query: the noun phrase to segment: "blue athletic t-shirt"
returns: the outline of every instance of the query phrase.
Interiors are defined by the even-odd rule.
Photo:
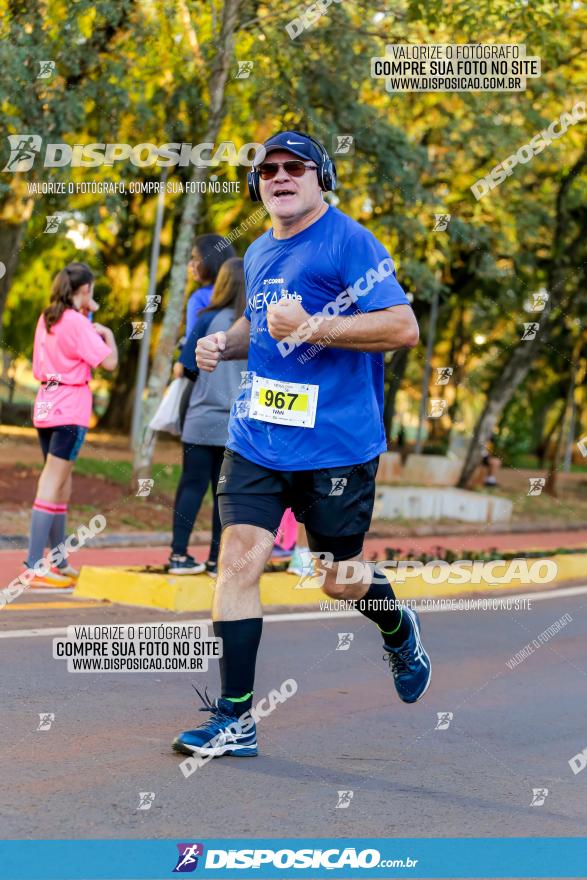
[[[267,306],[284,298],[296,298],[310,315],[318,313],[339,297],[338,313],[342,316],[379,310],[409,302],[397,280],[390,255],[371,232],[334,207],[329,207],[319,220],[290,238],[277,240],[270,229],[249,247],[244,258],[247,303],[244,315],[251,321],[248,372],[231,412],[227,446],[253,462],[275,470],[293,471],[358,464],[370,460],[386,449],[383,421],[383,354],[322,347],[305,343],[278,347],[278,342],[270,336],[267,326]],[[247,414],[253,375],[271,379],[319,386],[314,428],[262,421]]]
[[[205,285],[193,291],[188,300],[186,310],[186,337],[190,336],[194,328],[200,311],[208,306],[210,302],[213,290],[213,285]]]

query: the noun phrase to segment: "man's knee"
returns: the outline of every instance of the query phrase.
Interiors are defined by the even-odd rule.
[[[359,558],[335,562],[331,569],[327,570],[322,589],[325,594],[333,598],[348,598],[353,599],[361,597],[372,580],[372,570],[369,564]]]
[[[342,572],[339,563],[334,563],[331,569],[327,571],[326,576],[322,585],[322,591],[331,598],[345,598],[349,593],[349,585],[344,578],[341,577]]]
[[[327,579],[322,585],[321,589],[327,596],[334,598],[343,598],[347,589],[347,585],[339,584],[333,579]]]
[[[240,581],[246,581],[248,574],[253,580],[257,580],[273,547],[273,536],[264,530],[245,526],[229,526],[222,534],[219,563],[219,581],[225,581],[240,574]]]

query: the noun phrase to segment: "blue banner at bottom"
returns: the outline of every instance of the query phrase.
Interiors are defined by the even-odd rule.
[[[394,878],[557,878],[587,878],[587,838],[334,839],[187,839],[178,840],[17,840],[0,842],[0,880],[164,880],[183,874],[203,878],[237,878],[249,876],[274,880],[290,878],[381,878],[387,880]]]

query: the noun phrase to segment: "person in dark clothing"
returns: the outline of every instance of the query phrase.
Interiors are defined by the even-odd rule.
[[[235,257],[226,261],[220,268],[209,305],[202,310],[182,352],[180,360],[186,377],[195,380],[191,393],[182,429],[183,460],[182,472],[175,499],[173,522],[173,537],[168,572],[174,574],[195,574],[206,571],[215,577],[221,530],[216,490],[227,437],[230,411],[241,381],[241,371],[246,370],[246,360],[227,361],[214,373],[199,372],[195,362],[195,347],[198,339],[211,332],[226,331],[243,315],[245,302],[243,260]],[[208,561],[204,564],[196,561],[187,551],[192,530],[203,499],[210,483],[214,492],[214,504],[211,542]]]
[[[232,245],[221,236],[213,233],[195,236],[189,268],[194,279],[199,286],[189,296],[186,308],[186,337],[189,338],[195,326],[199,313],[209,305],[214,285],[221,267],[227,260],[236,257],[236,253]]]

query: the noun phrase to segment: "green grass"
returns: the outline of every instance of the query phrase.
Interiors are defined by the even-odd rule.
[[[540,470],[540,465],[537,456],[529,453],[524,453],[513,457],[512,466],[516,468],[523,469]],[[585,462],[571,463],[571,473],[587,473],[587,458]],[[546,473],[549,469],[549,462],[547,461],[543,469]]]
[[[181,465],[154,465],[152,473],[152,477],[155,482],[155,487],[166,494],[174,494],[181,475]]]
[[[92,477],[96,477],[116,483],[127,486],[132,478],[132,466],[130,462],[122,461],[112,461],[95,458],[87,458],[83,457],[76,461],[74,473]]]
[[[132,517],[128,516],[125,516],[120,519],[122,523],[129,526],[134,529],[140,531],[145,529],[145,525],[139,521]]]
[[[127,487],[131,484],[132,477],[132,463],[125,461],[111,461],[98,458],[85,457],[77,460],[75,467],[75,473],[106,480]],[[166,495],[173,496],[180,478],[181,470],[181,465],[161,465],[153,465],[152,476],[155,483],[154,489]],[[212,494],[209,488],[204,500],[212,501]]]
[[[132,481],[132,463],[127,461],[110,461],[102,459],[83,457],[76,462],[75,472],[81,474],[110,481],[127,487]],[[182,470],[179,465],[154,465],[152,473],[156,489],[165,494],[174,494]]]

